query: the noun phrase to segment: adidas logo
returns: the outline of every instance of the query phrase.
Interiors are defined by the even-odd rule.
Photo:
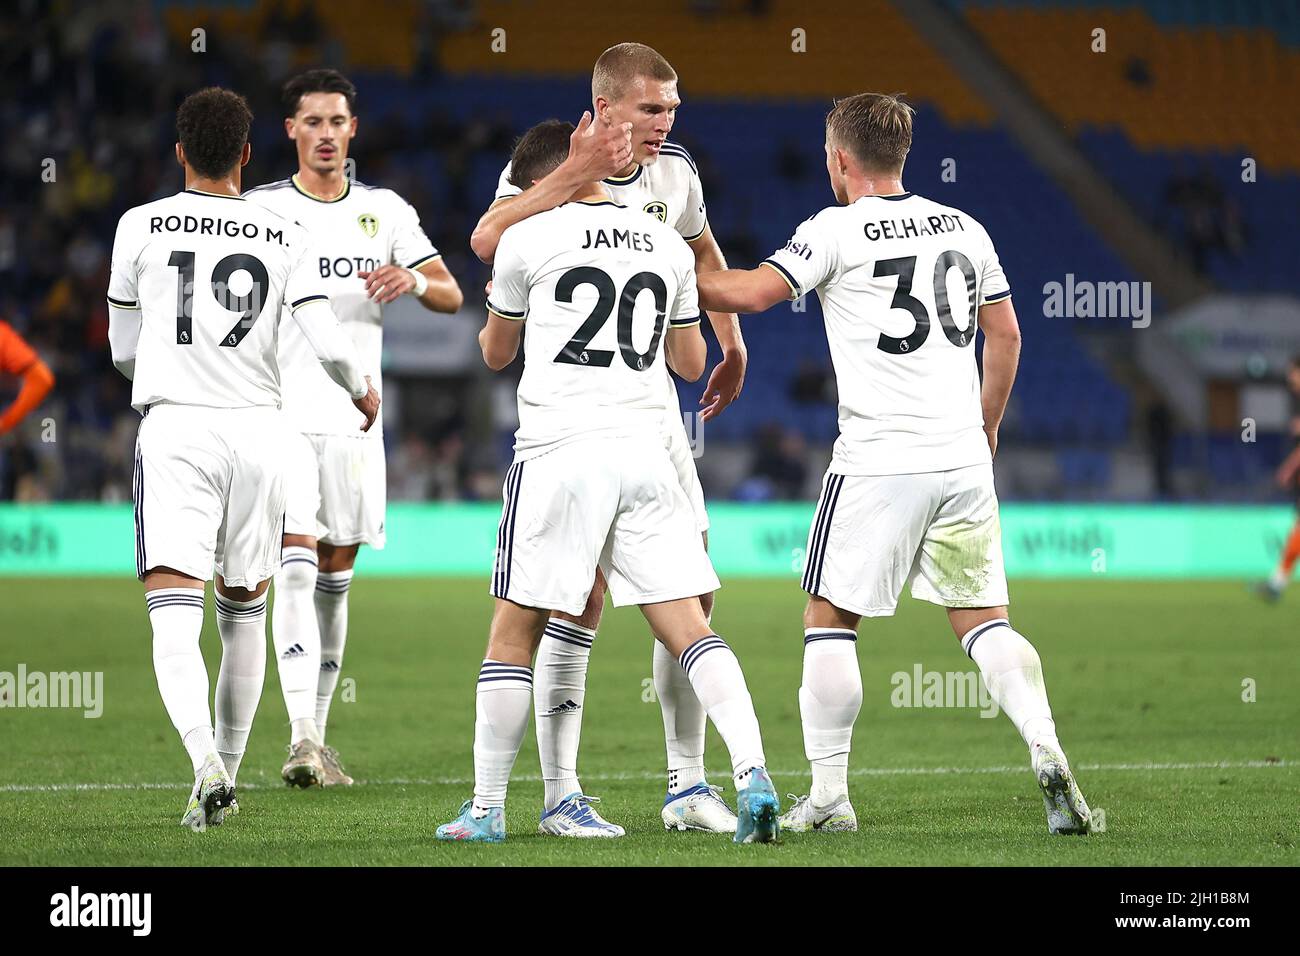
[[[550,716],[573,712],[579,710],[582,706],[568,698],[565,702],[552,708],[545,713],[544,716]]]
[[[336,661],[330,660],[322,660],[321,665],[321,670],[328,671],[339,671],[339,665]]]
[[[296,643],[286,650],[281,656],[280,660],[286,660],[300,657],[307,656],[307,652],[300,645]]]

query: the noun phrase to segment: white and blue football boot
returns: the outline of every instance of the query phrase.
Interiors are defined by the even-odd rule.
[[[721,788],[703,782],[675,794],[667,794],[660,814],[666,830],[694,830],[719,833],[735,833],[737,828],[737,816],[720,797]]]
[[[751,770],[747,787],[739,791],[737,798],[737,827],[734,839],[735,843],[767,843],[776,841],[779,833],[779,801],[773,784],[767,771],[762,767]]]
[[[497,843],[504,842],[506,836],[503,807],[491,807],[487,815],[476,819],[471,812],[472,800],[467,800],[462,805],[456,819],[437,828],[435,835],[438,840],[452,841]]]
[[[593,807],[601,801],[598,797],[591,797],[578,791],[564,797],[555,807],[541,815],[539,829],[540,834],[579,838],[615,838],[625,836],[624,828],[604,820]]]

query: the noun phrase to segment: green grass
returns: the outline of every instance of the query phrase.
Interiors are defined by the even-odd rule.
[[[658,821],[664,756],[659,711],[647,697],[652,647],[636,609],[609,610],[592,656],[581,767],[587,789],[605,798],[602,811],[629,831],[622,841],[570,841],[536,835],[541,788],[532,733],[523,745],[507,811],[510,840],[503,846],[442,845],[431,836],[470,792],[474,684],[491,608],[486,580],[367,580],[363,566],[352,590],[352,627],[343,676],[355,678],[355,702],[335,704],[329,735],[359,785],[314,792],[289,791],[277,781],[288,730],[273,663],[241,776],[241,815],[226,826],[196,835],[177,826],[190,787],[188,762],[160,703],[152,672],[149,628],[138,583],[113,580],[5,580],[0,583],[0,671],[104,671],[105,707],[100,720],[70,710],[0,709],[0,864],[378,864],[717,865],[732,864],[1295,865],[1300,862],[1293,825],[1300,788],[1300,686],[1293,607],[1257,605],[1239,583],[1021,582],[1013,586],[1015,623],[1041,650],[1058,727],[1089,801],[1106,812],[1107,832],[1085,838],[1050,838],[1022,744],[1004,716],[983,720],[976,709],[895,709],[889,675],[900,670],[970,670],[939,609],[906,599],[897,618],[866,623],[859,642],[865,701],[856,729],[851,786],[862,829],[855,835],[786,835],[776,847],[736,847],[713,835],[666,833]],[[781,793],[808,789],[796,698],[801,668],[801,593],[794,581],[730,581],[720,594],[714,623],[740,656],[762,724],[769,764]],[[708,759],[715,782],[726,782],[727,755],[711,729]],[[214,677],[218,643],[210,604],[204,646]],[[1256,681],[1256,702],[1242,702],[1244,678]]]

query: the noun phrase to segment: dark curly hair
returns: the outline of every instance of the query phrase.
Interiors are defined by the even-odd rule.
[[[245,99],[235,92],[217,87],[208,87],[187,96],[177,111],[176,124],[178,138],[184,150],[186,162],[195,172],[206,178],[215,179],[227,175],[238,163],[250,129],[252,114]]]
[[[571,122],[551,119],[537,124],[522,135],[516,143],[512,152],[510,182],[521,189],[529,189],[535,180],[540,180],[559,166],[568,156],[571,136],[575,128]]]
[[[318,92],[342,94],[346,99],[349,113],[355,113],[356,87],[346,76],[334,69],[323,68],[310,70],[289,79],[282,88],[282,103],[287,117],[293,117],[297,112],[303,96]]]

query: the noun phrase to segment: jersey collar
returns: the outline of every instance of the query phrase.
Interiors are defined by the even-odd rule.
[[[644,167],[638,163],[633,173],[625,177],[618,177],[614,176],[604,179],[603,182],[610,185],[621,186],[629,185],[637,180],[642,174]]]
[[[581,200],[573,201],[577,204],[592,206],[600,206],[607,205],[614,206],[618,208],[627,208],[624,204],[620,204],[611,199],[601,199],[599,200]]]
[[[900,194],[865,196],[860,198],[872,198],[890,201],[900,201],[912,197],[913,193],[909,191],[906,191]]]
[[[186,193],[217,198],[230,199],[243,201],[243,197],[215,193],[191,188],[187,188],[183,191]]]
[[[345,176],[345,184],[344,188],[339,195],[331,199],[323,199],[315,195],[303,187],[300,182],[297,173],[290,176],[290,181],[294,188],[301,194],[315,201],[327,204],[341,201],[349,195],[352,183],[350,179]]]

